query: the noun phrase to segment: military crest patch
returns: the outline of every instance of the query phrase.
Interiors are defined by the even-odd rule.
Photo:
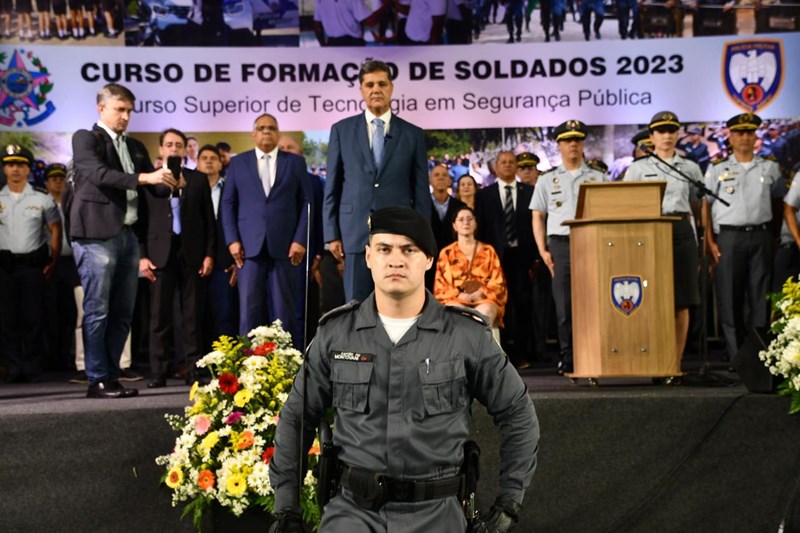
[[[748,112],[755,113],[766,107],[780,92],[784,76],[784,69],[783,49],[781,40],[747,40],[726,43],[723,51],[722,68],[723,83],[728,96],[738,106]]]
[[[0,124],[9,127],[28,127],[38,124],[50,116],[56,110],[53,102],[48,100],[48,93],[54,88],[49,79],[49,72],[38,57],[34,56],[32,51],[14,50],[7,65],[5,52],[0,53]]]
[[[643,299],[642,280],[640,276],[619,276],[611,278],[610,292],[612,303],[616,310],[626,316],[632,315],[641,305]]]

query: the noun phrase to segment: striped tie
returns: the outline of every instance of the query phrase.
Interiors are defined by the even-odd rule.
[[[375,126],[375,130],[372,141],[372,150],[376,166],[380,167],[385,140],[384,123],[382,119],[376,118],[372,121]]]
[[[516,224],[512,193],[513,189],[513,185],[505,185],[505,199],[503,208],[504,212],[504,220],[506,241],[508,245],[516,244],[517,236]]]

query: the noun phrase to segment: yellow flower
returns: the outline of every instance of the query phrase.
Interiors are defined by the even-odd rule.
[[[218,432],[214,431],[206,436],[201,442],[201,447],[205,449],[206,451],[210,451],[218,443],[219,439]]]
[[[190,401],[194,401],[194,397],[199,387],[199,381],[195,381],[191,388],[189,393],[189,397]]]
[[[228,478],[226,484],[226,489],[228,493],[235,497],[240,497],[246,492],[247,488],[247,484],[246,477],[241,474],[231,474]]]
[[[175,489],[181,485],[183,481],[184,477],[182,470],[178,468],[173,468],[169,470],[167,475],[166,482],[167,486],[172,489]]]
[[[237,407],[243,407],[252,399],[253,395],[252,391],[245,389],[240,389],[234,396],[234,402]]]

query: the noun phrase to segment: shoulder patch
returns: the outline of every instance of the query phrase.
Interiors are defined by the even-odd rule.
[[[729,156],[728,156],[721,158],[717,158],[712,160],[712,164],[717,165],[725,162],[728,160]]]
[[[332,318],[346,313],[359,307],[360,303],[359,301],[354,299],[339,307],[333,309],[324,314],[319,320],[318,324],[323,325]]]
[[[456,313],[475,321],[483,325],[488,327],[489,325],[486,319],[485,315],[478,312],[473,309],[464,307],[456,306],[445,306],[445,309],[450,312]]]

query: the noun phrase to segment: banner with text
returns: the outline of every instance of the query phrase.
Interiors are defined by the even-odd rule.
[[[325,130],[335,121],[363,110],[357,77],[360,63],[372,56],[390,63],[395,75],[392,107],[397,114],[426,129],[551,126],[572,118],[591,124],[622,124],[645,123],[659,110],[672,110],[684,121],[721,120],[739,112],[753,111],[767,118],[800,116],[800,102],[793,87],[800,87],[800,70],[786,61],[800,53],[800,33],[766,35],[565,43],[555,46],[539,43],[509,47],[503,45],[316,49],[164,48],[159,49],[135,48],[28,46],[6,47],[0,55],[0,130],[69,131],[89,126],[96,118],[94,94],[105,82],[118,82],[130,88],[137,96],[131,131],[157,131],[171,126],[194,132],[246,131],[259,113],[274,113],[284,131]]]

